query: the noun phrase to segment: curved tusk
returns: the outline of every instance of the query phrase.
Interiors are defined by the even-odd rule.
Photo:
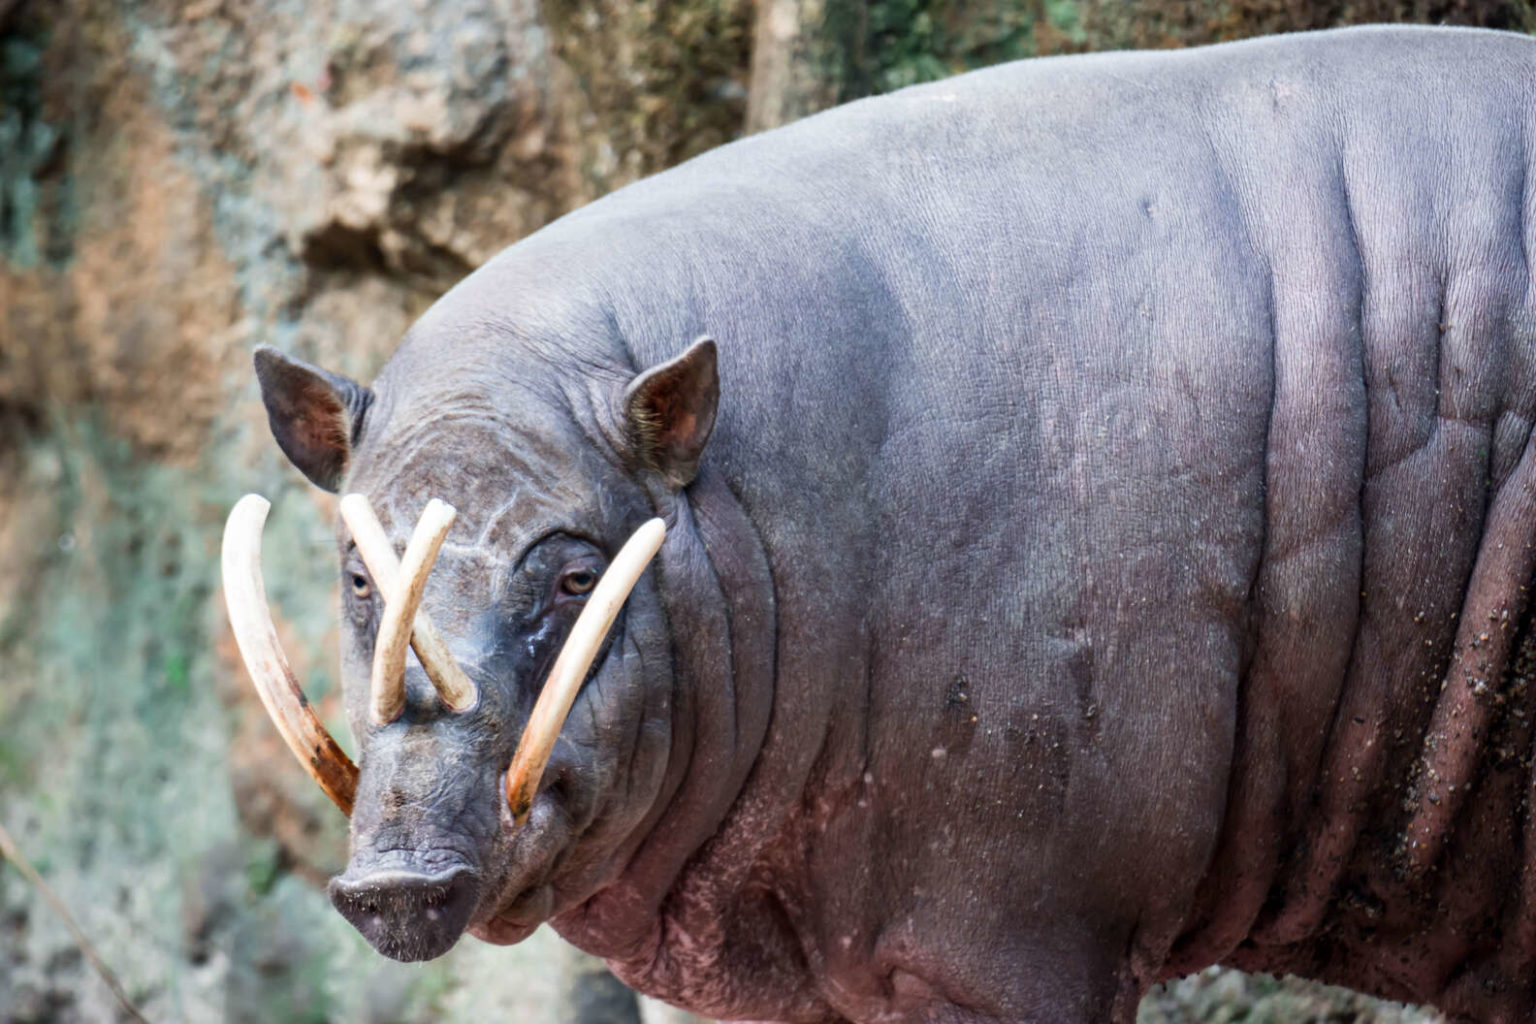
[[[665,525],[659,517],[643,524],[629,539],[602,576],[559,653],[535,705],[507,773],[506,796],[516,825],[524,824],[555,743],[594,658],[625,600],[659,549],[665,537]]]
[[[429,574],[456,515],[452,506],[434,498],[430,500],[420,517],[400,561],[394,589],[385,593],[385,607],[376,640],[371,682],[371,713],[375,724],[382,725],[393,721],[403,712],[405,704],[404,677],[406,655],[414,629],[414,620],[422,599]]]
[[[476,687],[456,662],[425,612],[416,608],[410,642],[429,678],[448,707],[455,712],[462,712],[474,706],[478,698]],[[362,494],[352,493],[342,498],[339,509],[342,518],[350,531],[364,561],[386,600],[398,590],[401,567],[393,546],[366,498]]]
[[[222,545],[223,587],[231,626],[243,660],[269,716],[296,758],[344,814],[351,815],[359,771],[319,720],[304,695],[281,648],[268,608],[261,568],[261,534],[271,504],[259,495],[249,494],[238,501],[227,518]]]

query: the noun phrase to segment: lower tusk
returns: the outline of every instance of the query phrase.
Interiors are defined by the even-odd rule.
[[[230,623],[243,660],[266,711],[294,755],[344,814],[351,815],[357,782],[358,770],[319,720],[304,695],[280,645],[268,608],[261,568],[261,534],[271,504],[259,495],[249,494],[236,503],[227,520],[222,543],[222,579]]]
[[[662,519],[652,519],[636,530],[603,575],[573,627],[544,684],[507,773],[506,795],[515,824],[523,825],[531,809],[532,802],[558,736],[595,657],[621,607],[662,544],[666,533]]]
[[[376,640],[371,683],[371,714],[375,724],[384,725],[398,718],[405,706],[404,677],[406,655],[414,628],[414,623],[431,569],[456,516],[453,507],[435,498],[430,500],[418,521],[399,564],[399,569],[393,589],[385,591],[385,607]]]
[[[414,614],[410,643],[429,678],[448,707],[455,712],[465,711],[476,704],[478,697],[476,688],[455,660],[425,612],[418,608]],[[386,597],[397,592],[402,567],[391,542],[364,495],[353,493],[342,498],[339,508],[341,516],[350,531],[362,557],[380,590]]]

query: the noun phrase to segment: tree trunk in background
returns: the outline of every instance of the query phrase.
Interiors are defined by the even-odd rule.
[[[824,37],[824,0],[759,0],[753,38],[751,80],[744,131],[749,134],[786,124],[832,105],[836,99],[836,86],[826,73],[834,46]]]

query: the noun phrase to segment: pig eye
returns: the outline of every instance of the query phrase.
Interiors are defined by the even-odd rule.
[[[576,596],[584,595],[590,592],[596,584],[598,576],[595,572],[585,569],[578,569],[566,573],[562,578],[560,585],[562,592]]]
[[[348,574],[351,588],[354,597],[361,601],[369,600],[372,592],[368,578],[361,573],[353,572]]]

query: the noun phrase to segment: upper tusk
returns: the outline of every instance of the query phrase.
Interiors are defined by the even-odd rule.
[[[227,520],[222,545],[223,586],[231,627],[243,660],[270,718],[291,750],[311,776],[346,815],[351,815],[359,771],[319,720],[304,695],[283,652],[268,608],[261,568],[261,534],[271,504],[259,495],[247,494],[236,503]]]
[[[401,574],[401,564],[387,535],[366,498],[362,494],[352,493],[342,498],[338,510],[350,531],[364,561],[388,603],[398,591]],[[449,708],[456,712],[465,711],[476,704],[478,696],[475,686],[455,660],[424,610],[414,609],[410,642],[426,673]]]
[[[554,664],[536,702],[507,773],[506,794],[514,820],[519,826],[526,820],[553,747],[600,646],[627,597],[659,549],[665,537],[665,525],[659,517],[643,524],[624,545],[596,586],[571,631]]]
[[[394,589],[385,593],[385,606],[376,641],[371,683],[371,713],[375,724],[385,725],[400,716],[405,706],[404,675],[406,658],[414,623],[431,569],[456,516],[453,507],[435,498],[430,500],[418,521],[401,559]]]

